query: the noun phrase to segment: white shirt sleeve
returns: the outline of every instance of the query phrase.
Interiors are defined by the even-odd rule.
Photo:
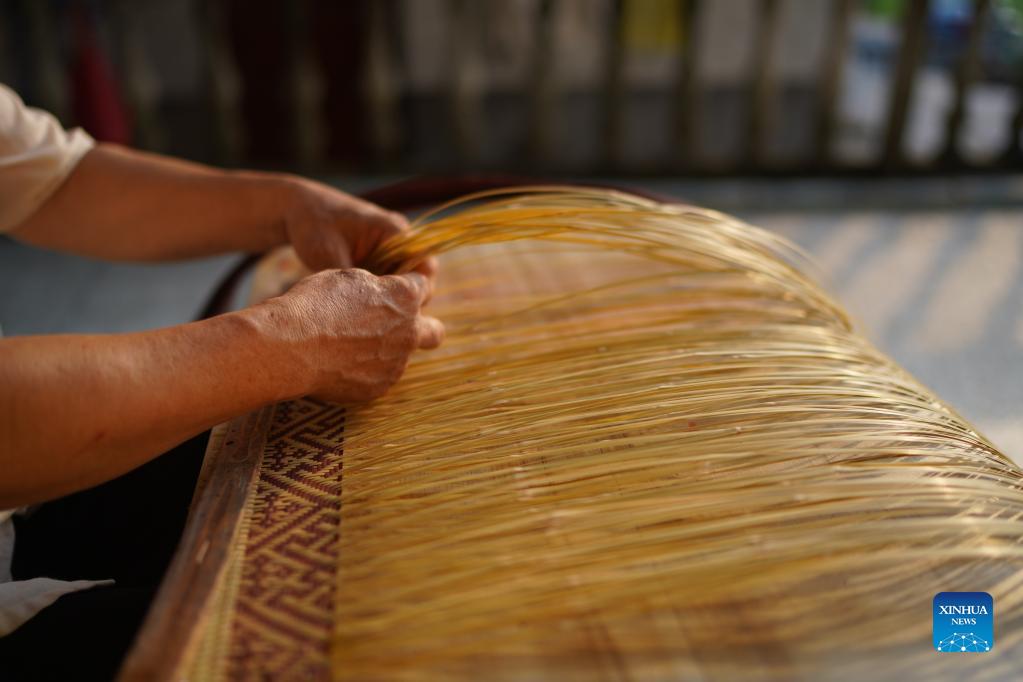
[[[87,580],[65,581],[42,577],[12,581],[11,566],[15,542],[12,510],[0,511],[0,638],[8,635],[63,595],[99,586],[114,585],[114,580]]]
[[[94,145],[93,139],[79,127],[67,132],[54,116],[44,111],[26,106],[14,91],[0,83],[0,232],[9,231],[34,213],[62,183],[80,160]]]

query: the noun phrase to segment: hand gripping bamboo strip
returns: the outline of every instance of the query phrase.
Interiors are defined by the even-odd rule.
[[[447,253],[433,312],[448,323],[449,339],[439,352],[416,354],[404,378],[385,399],[349,412],[345,436],[333,671],[337,680],[730,679],[1011,679],[1023,658],[1023,472],[935,396],[854,332],[844,311],[805,274],[798,252],[776,236],[718,213],[658,203],[606,190],[538,188],[471,197],[420,218],[409,233],[375,254],[380,269],[409,268],[426,255]],[[935,592],[951,590],[988,591],[995,597],[998,636],[992,653],[972,657],[935,654],[930,643],[930,603]]]

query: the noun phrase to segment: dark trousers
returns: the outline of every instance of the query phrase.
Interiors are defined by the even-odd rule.
[[[12,569],[14,580],[41,577],[69,580],[115,579],[115,585],[65,595],[6,637],[0,637],[0,680],[112,680],[131,645],[166,570],[181,535],[209,436],[208,431],[113,481],[42,505],[26,518],[15,517],[16,538]]]

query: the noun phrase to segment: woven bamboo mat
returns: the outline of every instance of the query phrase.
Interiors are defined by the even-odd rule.
[[[203,621],[202,631],[176,677],[197,680],[296,679],[326,680],[331,678],[330,641],[336,628],[335,618],[345,610],[335,600],[339,561],[345,551],[341,536],[343,457],[345,415],[343,408],[309,399],[280,404],[274,411],[257,476],[246,501],[225,570]],[[455,253],[444,263],[433,310],[442,316],[445,306],[473,300],[486,304],[488,287],[497,287],[504,295],[576,289],[594,285],[592,275],[611,265],[598,255],[552,257],[548,252],[542,260],[518,257],[537,246],[505,244],[474,253],[472,260]],[[768,670],[782,674],[799,668],[788,652],[779,648],[739,651],[729,660],[709,659],[696,647],[689,649],[686,641],[678,641],[671,677],[689,679],[728,679]],[[278,254],[262,264],[254,282],[254,299],[271,295],[299,272],[288,254]],[[778,625],[762,619],[755,603],[735,604],[727,616],[737,633],[765,632]],[[601,671],[600,679],[626,679],[631,676],[613,660],[592,660],[578,679],[591,679],[584,672]],[[698,643],[698,628],[721,615],[694,611],[679,630]],[[921,672],[958,670],[963,661],[945,659]],[[587,636],[628,640],[631,633],[593,630]],[[497,661],[471,661],[467,671],[497,670]],[[851,661],[845,671],[867,673],[875,662],[860,660],[858,669]],[[1008,667],[990,667],[984,679],[1002,679]],[[224,441],[216,436],[211,443],[211,462]],[[595,641],[592,651],[615,650]],[[1002,656],[997,663],[1010,663]]]

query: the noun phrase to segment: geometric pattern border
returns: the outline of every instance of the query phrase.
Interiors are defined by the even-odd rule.
[[[254,497],[248,511],[248,536],[245,543],[225,671],[228,680],[275,679],[330,680],[329,643],[334,617],[334,590],[339,541],[344,408],[308,398],[277,404],[265,447]]]

